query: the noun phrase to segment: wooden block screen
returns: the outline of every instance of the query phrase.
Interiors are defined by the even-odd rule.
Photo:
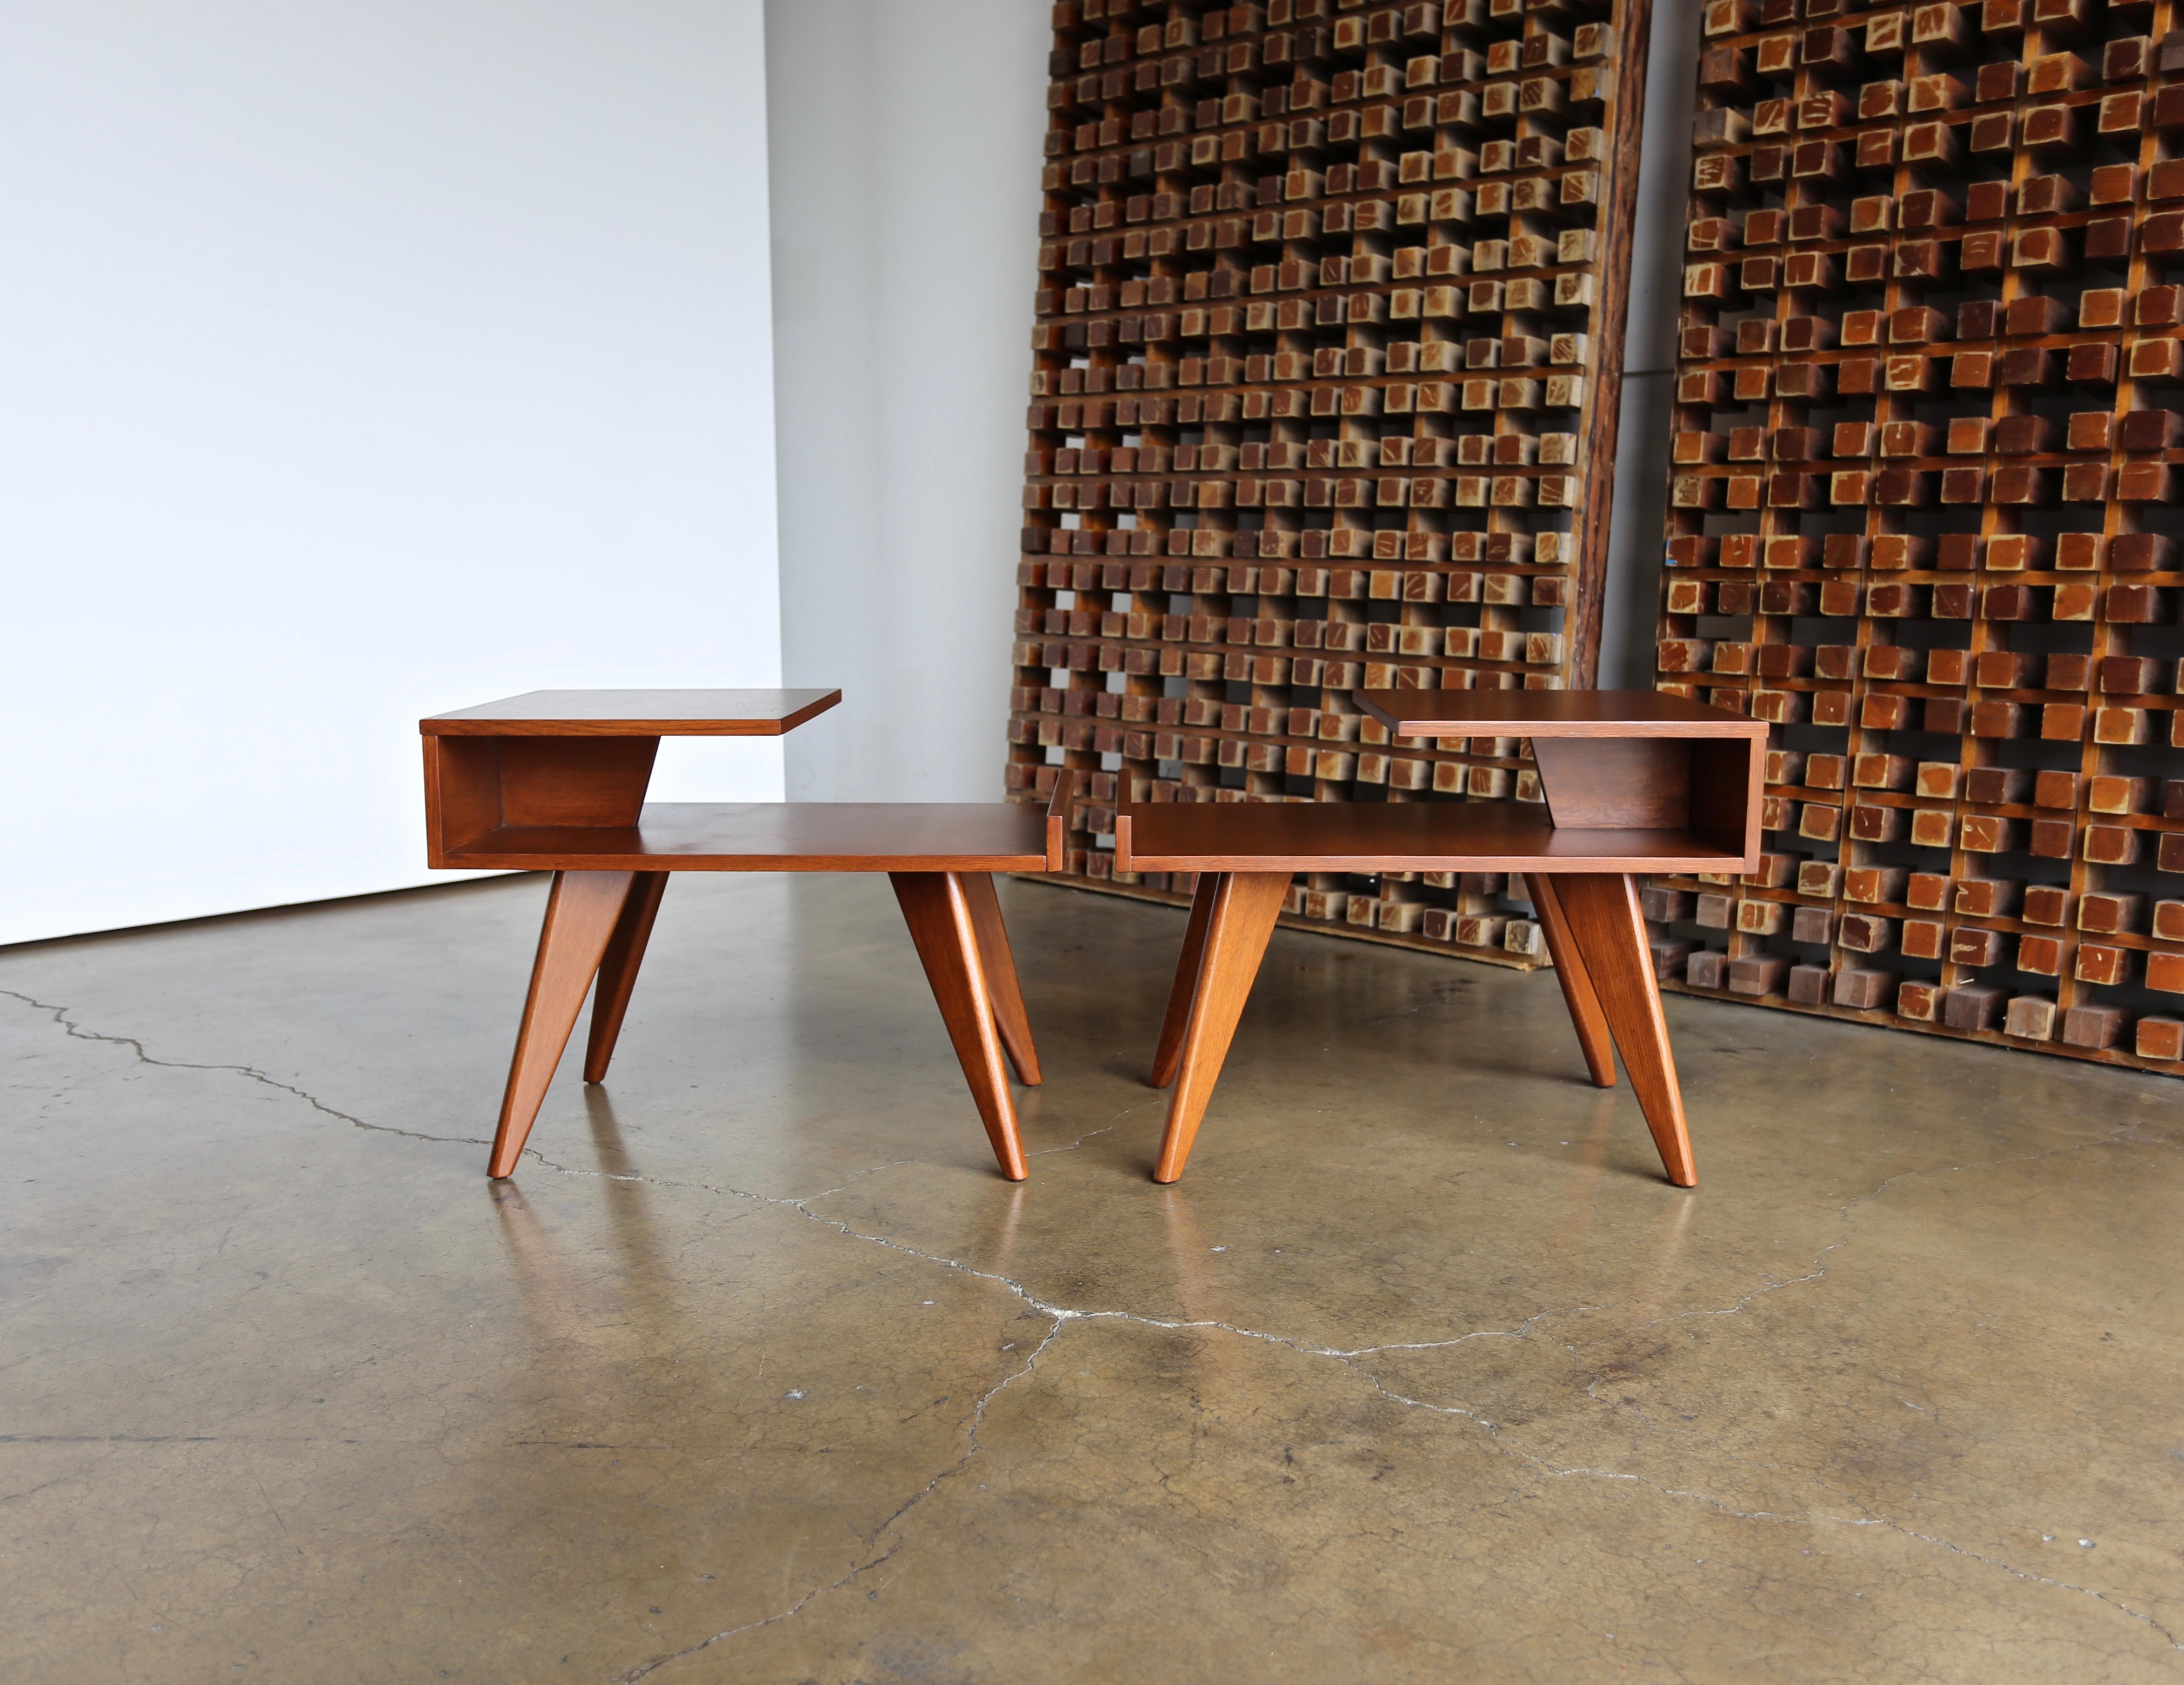
[[[1025,798],[1047,794],[1060,765],[1085,769],[1088,796],[1072,816],[1071,872],[1106,887],[1116,800],[1537,799],[1537,781],[1518,742],[1392,742],[1349,701],[1351,687],[1582,686],[1594,672],[1619,380],[1647,0],[1484,0],[1370,6],[1351,0],[1287,0],[1212,8],[1167,0],[1076,0],[1056,7],[1007,787]],[[1329,879],[1295,887],[1291,914],[1390,940],[1528,960],[1540,944],[1498,881]],[[1162,894],[1189,889],[1151,876],[1127,887]]]
[[[1766,870],[1736,882],[1663,881],[1646,892],[1662,970],[1690,988],[2170,1071],[2184,1052],[2184,768],[2176,699],[2179,514],[2171,503],[2184,404],[2184,36],[2170,33],[2173,5],[2068,0],[1857,7],[1830,0],[1708,0],[1704,17],[1659,658],[1660,683],[1771,720]]]

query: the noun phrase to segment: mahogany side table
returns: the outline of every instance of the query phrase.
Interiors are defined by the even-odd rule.
[[[1179,1178],[1295,872],[1508,872],[1524,876],[1593,1082],[1612,1087],[1618,1048],[1671,1183],[1695,1186],[1695,1164],[1633,874],[1739,873],[1758,869],[1765,723],[1655,691],[1401,691],[1356,692],[1360,708],[1400,738],[1521,737],[1532,741],[1546,812],[1513,803],[1162,804],[1125,806],[1116,813],[1115,869],[1201,874],[1154,1065],[1153,1085],[1175,1084],[1154,1178],[1166,1183]]]
[[[1028,1086],[1041,1076],[990,874],[1060,869],[1061,818],[1013,804],[655,804],[644,798],[662,736],[779,736],[839,702],[838,690],[537,692],[422,720],[430,865],[554,873],[488,1171],[495,1179],[511,1175],[588,993],[597,982],[583,1077],[591,1083],[604,1078],[669,875],[675,871],[887,871],[1004,1176],[1020,1181],[1028,1173],[1002,1057]]]

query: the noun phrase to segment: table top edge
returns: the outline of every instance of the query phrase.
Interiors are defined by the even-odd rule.
[[[838,704],[843,698],[839,688],[722,688],[712,690],[654,690],[542,691],[526,692],[420,719],[419,730],[424,737],[555,737],[780,736]],[[687,705],[689,698],[708,695],[753,700],[723,706],[744,706],[749,712],[707,715],[643,710],[646,698],[675,698]],[[493,713],[536,698],[560,699],[586,695],[632,699],[617,710],[591,713],[548,705],[532,712]]]

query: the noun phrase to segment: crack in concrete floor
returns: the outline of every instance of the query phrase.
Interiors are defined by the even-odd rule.
[[[1340,1349],[1217,1320],[1158,1318],[1127,1311],[1056,1305],[1011,1277],[853,1227],[810,1209],[812,1202],[840,1193],[859,1181],[922,1160],[905,1158],[861,1169],[836,1186],[805,1196],[773,1196],[722,1184],[571,1167],[527,1147],[522,1156],[559,1175],[704,1193],[788,1209],[850,1239],[878,1246],[1001,1287],[1053,1325],[1022,1365],[981,1395],[958,1429],[967,1442],[962,1454],[902,1503],[867,1536],[872,1547],[943,1485],[967,1469],[981,1450],[977,1432],[994,1399],[1037,1367],[1038,1361],[1073,1322],[1117,1321],[1173,1332],[1217,1332],[1338,1362],[1358,1375],[1382,1397],[1405,1407],[1468,1421],[1483,1429],[1496,1449],[1533,1465],[1539,1476],[1512,1499],[1549,1479],[1588,1478],[1631,1484],[1737,1519],[1791,1525],[1881,1528],[1994,1569],[2020,1581],[2089,1597],[2151,1628],[2172,1651],[2184,1651],[2184,1643],[2153,1615],[2095,1588],[2041,1575],[1885,1517],[1740,1510],[1697,1489],[1670,1487],[1637,1474],[1584,1465],[1559,1465],[1512,1441],[1500,1422],[1462,1406],[1439,1404],[1397,1393],[1357,1360],[1385,1353],[1444,1349],[1478,1339],[1525,1339],[1541,1321],[1607,1308],[1591,1304],[1541,1310],[1510,1329],[1481,1329],[1445,1340]],[[1826,1278],[1820,1260],[1858,1237],[1851,1213],[1880,1197],[1895,1183],[1925,1176],[1966,1173],[2124,1143],[2177,1148],[2177,1143],[2135,1136],[2136,1126],[2126,1122],[2098,1140],[1973,1164],[1927,1166],[1898,1172],[1837,1208],[1849,1231],[1816,1253],[1806,1274],[1766,1282],[1727,1307],[1687,1311],[1617,1330],[1593,1344],[1690,1318],[1733,1316],[1766,1295]],[[6,988],[0,994],[46,1014],[72,1038],[129,1048],[142,1064],[166,1069],[233,1073],[304,1101],[317,1111],[361,1130],[440,1144],[487,1145],[485,1138],[437,1136],[369,1122],[248,1065],[169,1060],[151,1055],[138,1038],[87,1030],[69,1015],[72,1009]],[[786,1610],[720,1632],[615,1676],[624,1685],[744,1634],[792,1619],[817,1598],[845,1587],[891,1560],[909,1541],[902,1538],[836,1579],[808,1590]],[[1116,1127],[1149,1101],[1121,1109],[1106,1125],[1030,1156],[1071,1151]],[[1582,1348],[1557,1341],[1575,1356]]]
[[[139,1039],[86,1030],[66,1015],[73,1009],[53,1004],[10,989],[0,989],[0,994],[49,1015],[70,1038],[124,1046],[131,1049],[140,1063],[160,1068],[233,1073],[301,1099],[321,1113],[343,1121],[360,1130],[443,1144],[490,1145],[487,1138],[440,1137],[370,1122],[332,1107],[302,1088],[279,1081],[252,1065],[223,1063],[194,1063],[164,1059],[150,1055]]]

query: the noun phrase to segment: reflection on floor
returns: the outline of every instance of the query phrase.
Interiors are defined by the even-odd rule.
[[[0,1355],[0,1653],[9,1681],[2170,1681],[2184,1676],[2184,1131],[2167,1081],[1690,1000],[1670,1001],[1702,1186],[1669,1188],[1627,1088],[1590,1089],[1552,980],[1301,935],[1279,934],[1184,1182],[1149,1183],[1162,1100],[1143,1084],[1181,915],[1032,883],[1003,887],[1049,1081],[1023,1098],[1033,1179],[1000,1182],[883,881],[678,878],[608,1085],[587,1091],[567,1062],[515,1182],[489,1186],[482,1165],[545,886],[531,877],[0,954],[6,1330]]]

